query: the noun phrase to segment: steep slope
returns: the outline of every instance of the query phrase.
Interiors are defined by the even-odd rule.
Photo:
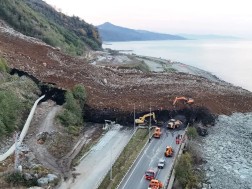
[[[38,38],[51,45],[55,47],[60,47],[63,51],[73,55],[81,55],[85,49],[92,49],[97,50],[101,48],[101,43],[99,35],[97,29],[93,26],[81,20],[77,17],[70,17],[63,14],[55,10],[50,6],[41,0],[9,0],[7,1],[0,1],[0,18],[7,22],[11,26],[16,30],[26,35]]]
[[[154,40],[184,40],[185,38],[179,36],[167,34],[156,33],[143,30],[136,30],[118,26],[112,24],[108,22],[104,23],[104,24],[97,26],[103,41],[135,41]]]

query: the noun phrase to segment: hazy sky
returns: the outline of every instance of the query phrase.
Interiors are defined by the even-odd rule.
[[[94,25],[98,25],[106,22],[110,22],[116,25],[127,27],[134,29],[142,29],[152,31],[175,34],[183,33],[206,34],[221,34],[247,37],[248,36],[252,37],[252,0],[144,0],[69,0],[43,0],[70,16],[75,15]]]

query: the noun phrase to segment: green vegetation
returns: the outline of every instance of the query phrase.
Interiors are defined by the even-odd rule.
[[[195,139],[198,135],[197,131],[195,127],[188,127],[187,134],[188,138],[191,139]]]
[[[9,70],[8,66],[7,65],[6,60],[0,57],[0,72],[8,72]]]
[[[176,178],[179,182],[182,187],[182,188],[191,189],[198,186],[197,185],[199,180],[199,178],[195,172],[194,173],[193,166],[193,161],[192,157],[190,153],[184,153],[186,154],[182,154],[176,166],[175,167],[175,176]]]
[[[85,89],[82,85],[77,85],[72,89],[74,90],[66,92],[65,97],[64,111],[60,114],[59,113],[58,117],[60,121],[67,129],[70,134],[77,135],[79,134],[80,128],[83,124],[83,116],[84,106],[87,96]]]
[[[98,31],[95,27],[85,22],[78,17],[70,17],[58,12],[41,0],[10,0],[6,1],[0,1],[0,17],[8,23],[12,27],[16,30],[26,35],[38,38],[51,45],[55,47],[60,47],[63,51],[68,53],[72,55],[82,55],[85,50],[90,48],[94,50],[98,50],[101,49],[101,43]]]
[[[29,180],[26,180],[24,174],[17,172],[12,172],[14,173],[10,173],[5,176],[5,178],[6,182],[12,185],[13,186],[25,186],[27,187],[38,186],[37,179],[34,178]]]
[[[19,128],[20,130],[23,126],[23,124],[35,99],[37,98],[36,93],[39,91],[35,83],[29,79],[25,77],[20,78],[16,75],[12,76],[8,74],[9,69],[6,61],[2,58],[0,58],[0,102],[0,137],[11,134],[15,130]]]
[[[113,172],[112,176],[112,180],[110,180],[110,173],[108,173],[101,184],[98,189],[115,189],[122,179],[123,177],[126,173],[141,150],[146,143],[148,139],[148,133],[147,129],[138,129],[138,130],[126,146],[114,164],[112,168]]]
[[[1,106],[0,113],[0,136],[2,136],[6,134],[9,134],[15,130],[17,118],[19,116],[20,104],[20,100],[12,93],[8,91],[1,91],[0,89],[0,108]]]
[[[150,71],[150,70],[148,66],[149,65],[146,65],[144,61],[140,61],[138,62],[126,64],[122,64],[117,67],[120,69],[134,69],[139,70],[145,73],[151,72]]]

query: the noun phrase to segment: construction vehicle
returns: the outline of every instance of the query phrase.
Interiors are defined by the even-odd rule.
[[[135,123],[139,125],[145,124],[149,121],[150,117],[151,117],[154,122],[157,123],[156,117],[154,112],[150,113],[143,115],[145,116],[139,117],[139,119],[135,119]]]
[[[175,129],[179,127],[183,124],[180,120],[170,119],[167,124],[167,128],[170,129]]]
[[[148,189],[159,189],[163,188],[163,186],[162,182],[156,179],[152,179],[149,184]]]
[[[156,127],[153,135],[154,138],[160,138],[162,133],[160,127]]]
[[[194,99],[190,98],[188,98],[183,96],[181,97],[176,97],[173,102],[173,105],[174,107],[178,100],[179,101],[183,101],[184,104],[186,104],[190,105],[194,103]]]
[[[157,175],[157,171],[159,171],[155,168],[156,169],[151,168],[149,169],[145,172],[145,178],[146,180],[150,180],[155,179],[156,175]]]
[[[171,146],[167,146],[166,149],[165,153],[163,154],[167,157],[172,157],[173,155],[173,150]]]

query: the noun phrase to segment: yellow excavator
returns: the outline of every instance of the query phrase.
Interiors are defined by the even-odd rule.
[[[178,101],[183,101],[183,103],[190,105],[194,103],[194,99],[190,98],[188,98],[183,96],[181,97],[176,97],[173,102],[173,106],[175,106]]]
[[[153,112],[151,113],[146,114],[141,117],[138,118],[140,119],[135,119],[135,123],[139,125],[140,123],[140,125],[145,124],[148,122],[149,122],[150,116],[152,120],[156,123],[157,123],[156,117],[154,112]]]

